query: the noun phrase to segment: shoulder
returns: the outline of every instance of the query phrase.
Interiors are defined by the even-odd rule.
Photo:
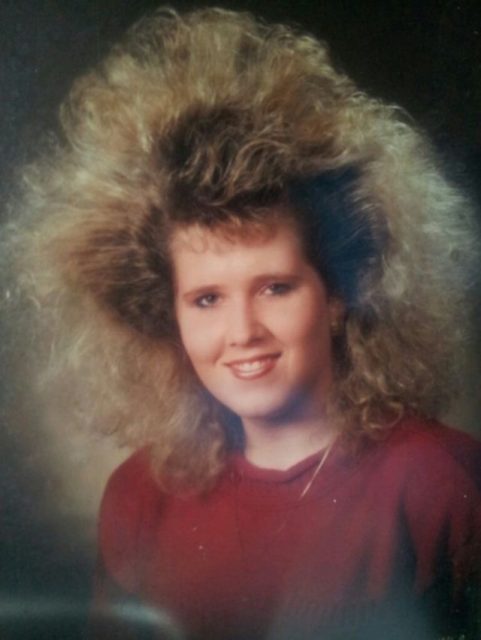
[[[404,419],[390,430],[384,439],[376,443],[371,454],[366,456],[365,467],[381,500],[393,502],[410,524],[418,529],[425,525],[428,530],[435,525],[440,533],[455,522],[464,522],[466,527],[472,530],[481,517],[481,445],[476,439],[469,435],[436,422],[411,416]]]
[[[465,548],[469,539],[470,557],[474,555],[473,546],[479,551],[481,526],[481,445],[476,439],[466,434],[433,421],[425,421],[415,418],[408,418],[392,430],[380,451],[384,448],[381,458],[386,472],[384,477],[401,487],[401,503],[407,523],[419,546],[431,550],[437,541],[447,537],[452,550]]]
[[[124,529],[128,523],[133,523],[139,517],[147,502],[160,496],[160,490],[153,477],[151,470],[149,453],[147,449],[141,449],[133,454],[114,471],[108,480],[101,504],[100,517],[100,528],[110,526],[111,522],[121,524]]]
[[[439,562],[440,554],[449,560],[456,589],[468,582],[481,565],[481,443],[470,435],[432,421],[407,420],[393,436],[392,442],[403,448],[410,461],[409,471],[405,486],[404,513],[407,525],[418,553],[419,575],[420,584],[427,579],[431,564]]]
[[[114,498],[120,494],[125,498],[131,497],[141,491],[152,490],[156,485],[151,469],[150,456],[148,448],[143,448],[136,451],[131,455],[113,471],[107,483],[103,501]]]
[[[393,462],[399,461],[400,465],[406,466],[418,477],[436,474],[443,476],[451,474],[465,476],[481,490],[481,442],[469,434],[446,426],[434,420],[425,420],[415,417],[407,417],[392,430],[380,448],[384,451],[384,457]]]
[[[151,472],[150,457],[147,448],[134,453],[114,471],[108,480],[101,504],[98,527],[98,539],[99,555],[107,571],[125,588],[134,588],[136,580],[134,572],[138,564],[139,543],[143,531],[158,510],[163,495]]]

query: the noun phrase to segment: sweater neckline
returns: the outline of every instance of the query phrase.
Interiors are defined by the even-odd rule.
[[[341,441],[337,441],[333,446],[319,473],[314,476],[318,464],[325,453],[325,449],[318,451],[285,470],[270,469],[259,467],[249,462],[241,452],[236,452],[231,454],[228,466],[230,479],[235,485],[236,499],[238,504],[261,510],[271,510],[286,509],[307,504],[324,496],[346,480],[358,465],[358,461],[347,453],[342,445]],[[305,496],[301,497],[304,490],[313,477],[313,482]]]
[[[250,462],[241,451],[237,452],[232,455],[231,461],[232,469],[244,480],[258,481],[264,483],[270,483],[275,484],[288,483],[299,478],[315,467],[325,453],[325,449],[321,449],[284,470],[270,468],[260,467]],[[337,447],[334,445],[326,461],[326,467],[331,457],[335,455]]]

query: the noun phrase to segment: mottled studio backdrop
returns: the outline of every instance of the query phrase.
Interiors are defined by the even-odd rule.
[[[73,431],[69,426],[68,398],[63,400],[56,409],[47,411],[32,393],[24,346],[20,343],[9,349],[9,331],[2,328],[2,360],[0,502],[0,639],[7,638],[9,625],[23,607],[23,617],[47,611],[47,603],[78,603],[82,608],[88,600],[90,572],[94,559],[95,515],[102,486],[110,470],[126,452],[115,451],[112,445]],[[268,19],[298,24],[330,42],[337,62],[369,93],[403,105],[428,131],[444,157],[451,176],[480,201],[481,190],[481,2],[477,0],[290,0],[218,2],[217,6],[250,10]],[[40,141],[47,131],[55,131],[57,107],[75,76],[84,71],[103,56],[113,41],[141,14],[159,4],[151,1],[119,0],[0,0],[0,202],[5,204],[13,192],[19,165],[34,157]],[[466,367],[466,393],[448,418],[451,423],[481,434],[479,357],[473,349],[472,361]],[[206,6],[211,3],[171,2],[178,9]],[[50,633],[39,631],[28,637],[53,639]],[[81,624],[72,627],[70,638],[80,637]]]

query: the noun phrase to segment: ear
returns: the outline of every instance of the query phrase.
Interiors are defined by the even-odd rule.
[[[331,336],[338,336],[343,333],[343,329],[344,321],[346,313],[346,308],[344,302],[338,297],[333,296],[329,299],[328,306],[329,320],[330,330]]]

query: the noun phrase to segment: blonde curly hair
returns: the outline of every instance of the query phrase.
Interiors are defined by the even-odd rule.
[[[53,335],[47,380],[75,380],[75,414],[85,424],[134,446],[149,445],[159,478],[171,487],[208,488],[223,468],[232,419],[205,393],[186,365],[174,321],[168,239],[178,226],[196,223],[231,233],[266,227],[277,204],[288,202],[288,209],[305,242],[306,252],[334,294],[344,300],[347,308],[342,335],[335,338],[336,380],[327,406],[331,418],[341,424],[348,442],[360,443],[381,433],[405,411],[434,417],[453,394],[457,355],[464,342],[477,243],[469,202],[444,178],[428,142],[399,109],[366,96],[342,73],[333,68],[325,44],[281,25],[267,26],[247,14],[207,8],[182,15],[162,9],[138,22],[99,67],[77,81],[60,112],[64,139],[25,172],[27,188],[15,246],[20,257],[20,281]]]

